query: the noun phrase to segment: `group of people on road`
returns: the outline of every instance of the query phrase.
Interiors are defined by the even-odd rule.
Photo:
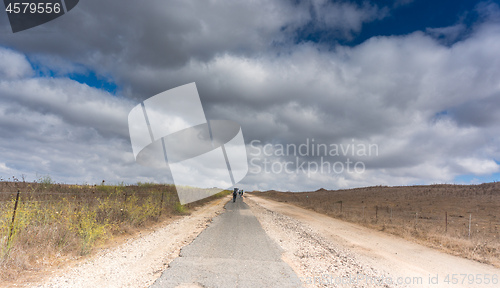
[[[243,196],[244,191],[243,190],[238,188],[234,188],[233,193],[233,202],[235,202],[238,195],[240,195],[240,197],[244,197]]]

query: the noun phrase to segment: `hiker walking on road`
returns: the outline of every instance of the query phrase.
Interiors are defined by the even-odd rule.
[[[233,195],[233,204],[236,200],[237,194],[239,189],[238,188],[234,188]]]

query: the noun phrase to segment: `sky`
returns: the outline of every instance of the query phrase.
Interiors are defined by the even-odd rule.
[[[249,172],[238,185],[245,190],[313,191],[320,188],[337,189],[382,185],[390,186],[441,183],[474,184],[500,180],[500,3],[496,1],[441,1],[419,0],[343,1],[313,0],[309,1],[263,0],[247,1],[83,0],[62,18],[13,34],[5,11],[0,12],[0,178],[35,180],[48,176],[60,183],[92,184],[100,182],[133,184],[139,182],[172,183],[171,171],[141,166],[135,162],[130,140],[127,118],[132,108],[156,94],[195,81],[207,120],[234,120],[241,125],[247,151]]]

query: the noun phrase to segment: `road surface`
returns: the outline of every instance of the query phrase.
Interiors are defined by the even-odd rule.
[[[240,196],[235,203],[231,201],[225,205],[226,212],[216,217],[211,225],[204,231],[189,245],[181,250],[180,256],[170,263],[169,267],[151,287],[155,288],[166,287],[296,287],[302,287],[301,282],[295,273],[281,258],[282,251],[278,245],[269,238],[247,204],[243,202]]]
[[[236,203],[228,202],[228,198],[222,198],[196,209],[189,215],[177,217],[170,223],[133,237],[123,244],[101,250],[96,255],[54,272],[51,277],[16,286],[59,288],[73,287],[77,288],[104,287],[112,288],[131,287],[299,287],[404,287],[432,288],[449,287],[455,288],[466,287],[496,288],[500,286],[498,282],[493,283],[493,274],[497,282],[500,275],[500,269],[473,261],[453,256],[377,231],[336,219],[285,203],[280,203],[249,195],[242,202],[240,197]],[[446,282],[447,276],[449,281],[464,282],[454,284]],[[489,284],[483,283],[489,278]]]

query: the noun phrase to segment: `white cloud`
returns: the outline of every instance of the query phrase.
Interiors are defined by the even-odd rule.
[[[9,172],[11,169],[7,167],[5,163],[0,163],[0,170],[3,172]]]
[[[31,65],[23,54],[7,49],[0,47],[0,79],[10,79],[8,80],[24,78],[33,75],[33,71]]]
[[[447,27],[435,28],[427,28],[426,31],[427,33],[440,40],[447,44],[450,43],[454,43],[465,31],[466,33],[466,25],[462,24],[458,24],[456,25]]]
[[[464,159],[459,159],[457,160],[458,164],[462,166],[467,172],[472,173],[478,175],[491,174],[500,171],[500,167],[495,161],[488,159],[462,158]]]
[[[0,81],[0,92],[3,102],[21,105],[33,111],[55,115],[64,121],[76,126],[93,127],[98,131],[102,133],[113,134],[117,134],[123,137],[128,137],[128,128],[124,122],[127,118],[128,112],[133,102],[120,98],[115,97],[106,92],[99,90],[66,78],[31,78],[22,80],[10,81]]]
[[[41,175],[50,175],[54,180],[69,183],[98,183],[105,178],[114,184],[123,181],[130,183],[141,181],[155,181],[171,182],[168,170],[155,170],[139,166],[135,163],[128,136],[127,119],[128,112],[134,104],[132,101],[114,96],[104,91],[99,90],[66,78],[26,78],[22,79],[0,79],[0,132],[3,136],[0,140],[1,153],[0,174],[4,179],[13,175],[19,178],[22,173],[29,180],[35,180]]]
[[[349,38],[353,32],[359,32],[363,24],[369,22],[382,19],[388,16],[389,12],[388,8],[380,8],[376,5],[369,4],[368,2],[364,2],[363,5],[359,6],[355,4],[347,2],[333,2],[325,0],[314,0],[312,4],[315,14],[317,23],[315,24],[322,28],[341,31],[342,36]]]

